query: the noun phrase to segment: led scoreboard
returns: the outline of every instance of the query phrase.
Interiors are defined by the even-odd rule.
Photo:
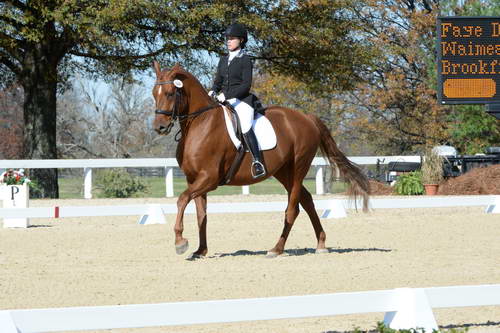
[[[500,104],[500,17],[439,17],[437,21],[438,53],[438,99],[441,104]]]

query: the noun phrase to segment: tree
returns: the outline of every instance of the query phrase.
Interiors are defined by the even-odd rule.
[[[376,55],[375,60],[364,76],[366,80],[360,83],[357,88],[343,95],[343,101],[351,106],[352,119],[350,133],[358,133],[358,138],[372,144],[375,153],[395,154],[420,152],[426,145],[449,144],[456,146],[463,153],[480,152],[484,147],[499,141],[500,123],[482,111],[483,106],[457,106],[453,107],[439,105],[437,99],[436,42],[436,18],[438,14],[464,16],[493,15],[499,7],[499,1],[474,0],[464,1],[416,1],[368,0],[357,4],[353,10],[364,23],[363,39],[369,40]]]
[[[263,71],[259,71],[254,77],[253,90],[262,102],[266,105],[278,105],[291,108],[305,113],[316,114],[326,124],[336,139],[336,141],[343,151],[352,151],[352,142],[345,138],[344,125],[349,115],[346,111],[345,104],[341,103],[339,96],[333,92],[325,94],[317,90],[311,90],[309,85],[292,77],[284,75],[267,73]]]
[[[343,101],[351,106],[352,121],[350,125],[352,133],[372,145],[376,153],[387,153],[398,154],[418,151],[422,146],[438,144],[448,140],[446,120],[449,109],[438,105],[436,92],[435,47],[435,20],[438,12],[437,1],[413,1],[369,0],[353,8],[358,18],[364,22],[363,38],[369,41],[376,55],[371,67],[364,74],[365,81],[360,83],[357,88],[343,96]]]
[[[1,140],[0,149],[0,159],[22,159],[23,141],[23,130],[22,107],[22,88],[16,85],[14,85],[1,90],[0,91],[0,136]]]
[[[97,85],[79,80],[73,80],[72,88],[58,99],[58,149],[62,157],[83,158],[104,158],[108,157],[119,158],[157,156],[165,156],[164,149],[169,148],[167,152],[169,157],[175,157],[175,149],[173,136],[163,137],[156,136],[152,128],[153,114],[153,101],[149,91],[137,83],[131,83],[118,77],[110,87],[110,91],[102,95],[102,85]]]
[[[270,71],[282,72],[314,85],[319,89],[345,89],[350,87],[369,55],[361,40],[356,38],[356,30],[359,25],[346,8],[350,1],[346,0],[333,2],[325,0],[295,1],[264,0],[260,1],[241,0],[237,1],[221,0],[208,1],[194,0],[179,0],[163,1],[141,0],[0,0],[0,74],[19,82],[24,90],[25,158],[57,158],[56,139],[56,117],[57,91],[64,88],[69,78],[77,71],[101,75],[124,73],[149,67],[153,56],[167,65],[180,60],[187,66],[199,63],[198,52],[222,53],[225,27],[236,18],[248,26],[253,37],[249,50]],[[42,196],[58,197],[57,170],[36,169],[31,173],[42,189]]]

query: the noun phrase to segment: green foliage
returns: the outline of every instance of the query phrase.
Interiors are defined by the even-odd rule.
[[[441,1],[440,5],[441,9],[442,16],[498,16],[500,13],[500,2],[497,0],[476,0],[472,1],[454,0],[448,0],[444,1]]]
[[[484,106],[479,106],[461,105],[453,107],[453,111],[450,115],[450,119],[449,131],[451,138],[450,143],[462,154],[469,154],[484,153],[484,148],[496,145],[500,142],[500,121],[484,112]]]
[[[365,67],[372,55],[364,42],[355,35],[363,27],[348,9],[353,0],[331,1],[220,1],[186,0],[159,1],[149,0],[53,0],[21,2],[0,0],[0,72],[10,72],[22,77],[28,62],[22,62],[24,54],[43,57],[34,51],[47,48],[49,59],[58,66],[59,80],[65,80],[77,69],[84,69],[92,75],[122,73],[135,69],[149,69],[153,57],[169,66],[178,61],[197,68],[206,65],[198,53],[207,51],[212,54],[225,53],[224,32],[226,27],[236,19],[247,26],[252,37],[248,46],[249,53],[256,56],[269,71],[284,73],[312,85],[321,90],[344,89],[352,86],[360,68]],[[75,61],[75,57],[80,57],[81,61]]]
[[[98,188],[102,190],[104,197],[111,198],[126,198],[136,196],[141,192],[148,192],[149,190],[145,183],[140,179],[131,175],[124,170],[120,169],[115,169],[113,170],[107,170],[101,173],[98,179],[99,184]]]
[[[378,322],[377,325],[375,332],[370,330],[369,332],[384,333],[425,333],[424,329],[418,328],[420,329],[402,329],[398,330],[389,328],[385,326],[386,325],[382,322]],[[433,330],[433,333],[464,333],[468,332],[468,328],[462,329],[453,329],[453,328],[449,330]],[[353,333],[368,333],[367,331],[363,331],[357,328],[356,328]]]
[[[415,171],[405,174],[399,176],[396,182],[395,189],[396,193],[400,195],[420,195],[424,193],[424,189],[422,181],[422,171]]]

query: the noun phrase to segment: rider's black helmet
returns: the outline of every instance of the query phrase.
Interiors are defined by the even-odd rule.
[[[245,26],[239,23],[234,23],[227,28],[225,32],[225,36],[229,38],[229,36],[242,38],[241,48],[245,48],[244,47],[248,39],[248,35]]]

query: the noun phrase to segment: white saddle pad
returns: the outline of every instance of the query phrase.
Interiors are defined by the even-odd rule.
[[[271,123],[266,117],[261,114],[257,114],[252,124],[252,128],[257,138],[260,150],[269,150],[275,148],[277,143],[276,135]],[[231,120],[228,115],[229,109],[228,111],[224,105],[224,114],[226,126],[230,137],[233,143],[238,150],[241,144],[240,140],[236,137],[234,128]]]

